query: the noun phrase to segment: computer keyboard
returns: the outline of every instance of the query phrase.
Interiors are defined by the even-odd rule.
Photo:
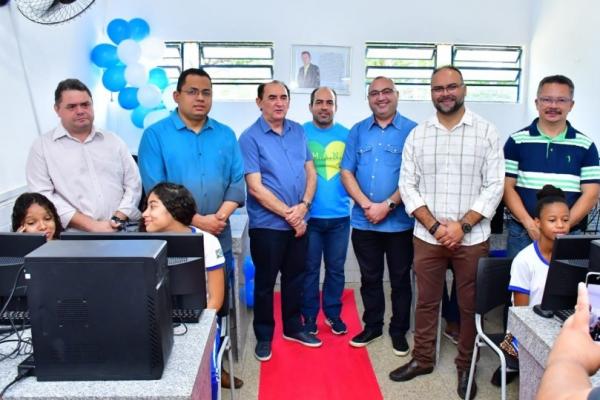
[[[559,318],[560,320],[564,322],[567,319],[572,315],[574,314],[575,310],[576,309],[567,309],[563,310],[558,310],[554,312],[555,316]]]
[[[172,319],[174,323],[198,323],[201,315],[201,310],[193,309],[172,309]]]
[[[29,324],[30,321],[29,316],[29,311],[6,311],[0,315],[0,325],[16,325]]]

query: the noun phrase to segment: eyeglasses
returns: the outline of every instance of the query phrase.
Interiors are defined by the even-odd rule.
[[[435,94],[443,94],[445,90],[449,93],[455,93],[458,89],[464,85],[465,84],[458,84],[454,83],[446,86],[435,86],[431,88],[431,92]]]
[[[550,97],[539,97],[537,100],[543,105],[547,106],[551,105],[555,103],[560,106],[563,106],[571,103],[572,99],[571,98],[561,97],[556,98]]]
[[[370,91],[368,94],[369,97],[374,98],[378,97],[381,94],[387,97],[395,93],[395,89],[389,88],[384,88],[386,89],[378,90],[380,91],[376,90]]]
[[[192,97],[196,97],[200,94],[202,94],[202,97],[211,97],[213,92],[209,89],[200,90],[196,88],[192,88],[187,90],[182,90],[182,93]]]

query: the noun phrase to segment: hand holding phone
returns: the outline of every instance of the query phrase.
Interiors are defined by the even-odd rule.
[[[586,285],[588,293],[590,308],[590,316],[589,321],[590,335],[594,341],[600,341],[600,273],[596,272],[589,272],[586,276]]]

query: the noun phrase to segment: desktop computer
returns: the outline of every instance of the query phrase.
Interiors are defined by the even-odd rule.
[[[36,377],[39,381],[88,380],[145,380],[160,379],[173,345],[173,334],[171,318],[171,301],[166,256],[166,242],[157,240],[111,241],[106,240],[78,241],[55,240],[47,243],[25,256],[25,267],[28,272],[28,298]]]

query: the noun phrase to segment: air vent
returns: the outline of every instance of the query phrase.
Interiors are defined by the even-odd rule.
[[[87,325],[89,322],[89,316],[88,303],[86,299],[59,299],[56,304],[57,310],[58,324],[59,326],[76,324]]]

